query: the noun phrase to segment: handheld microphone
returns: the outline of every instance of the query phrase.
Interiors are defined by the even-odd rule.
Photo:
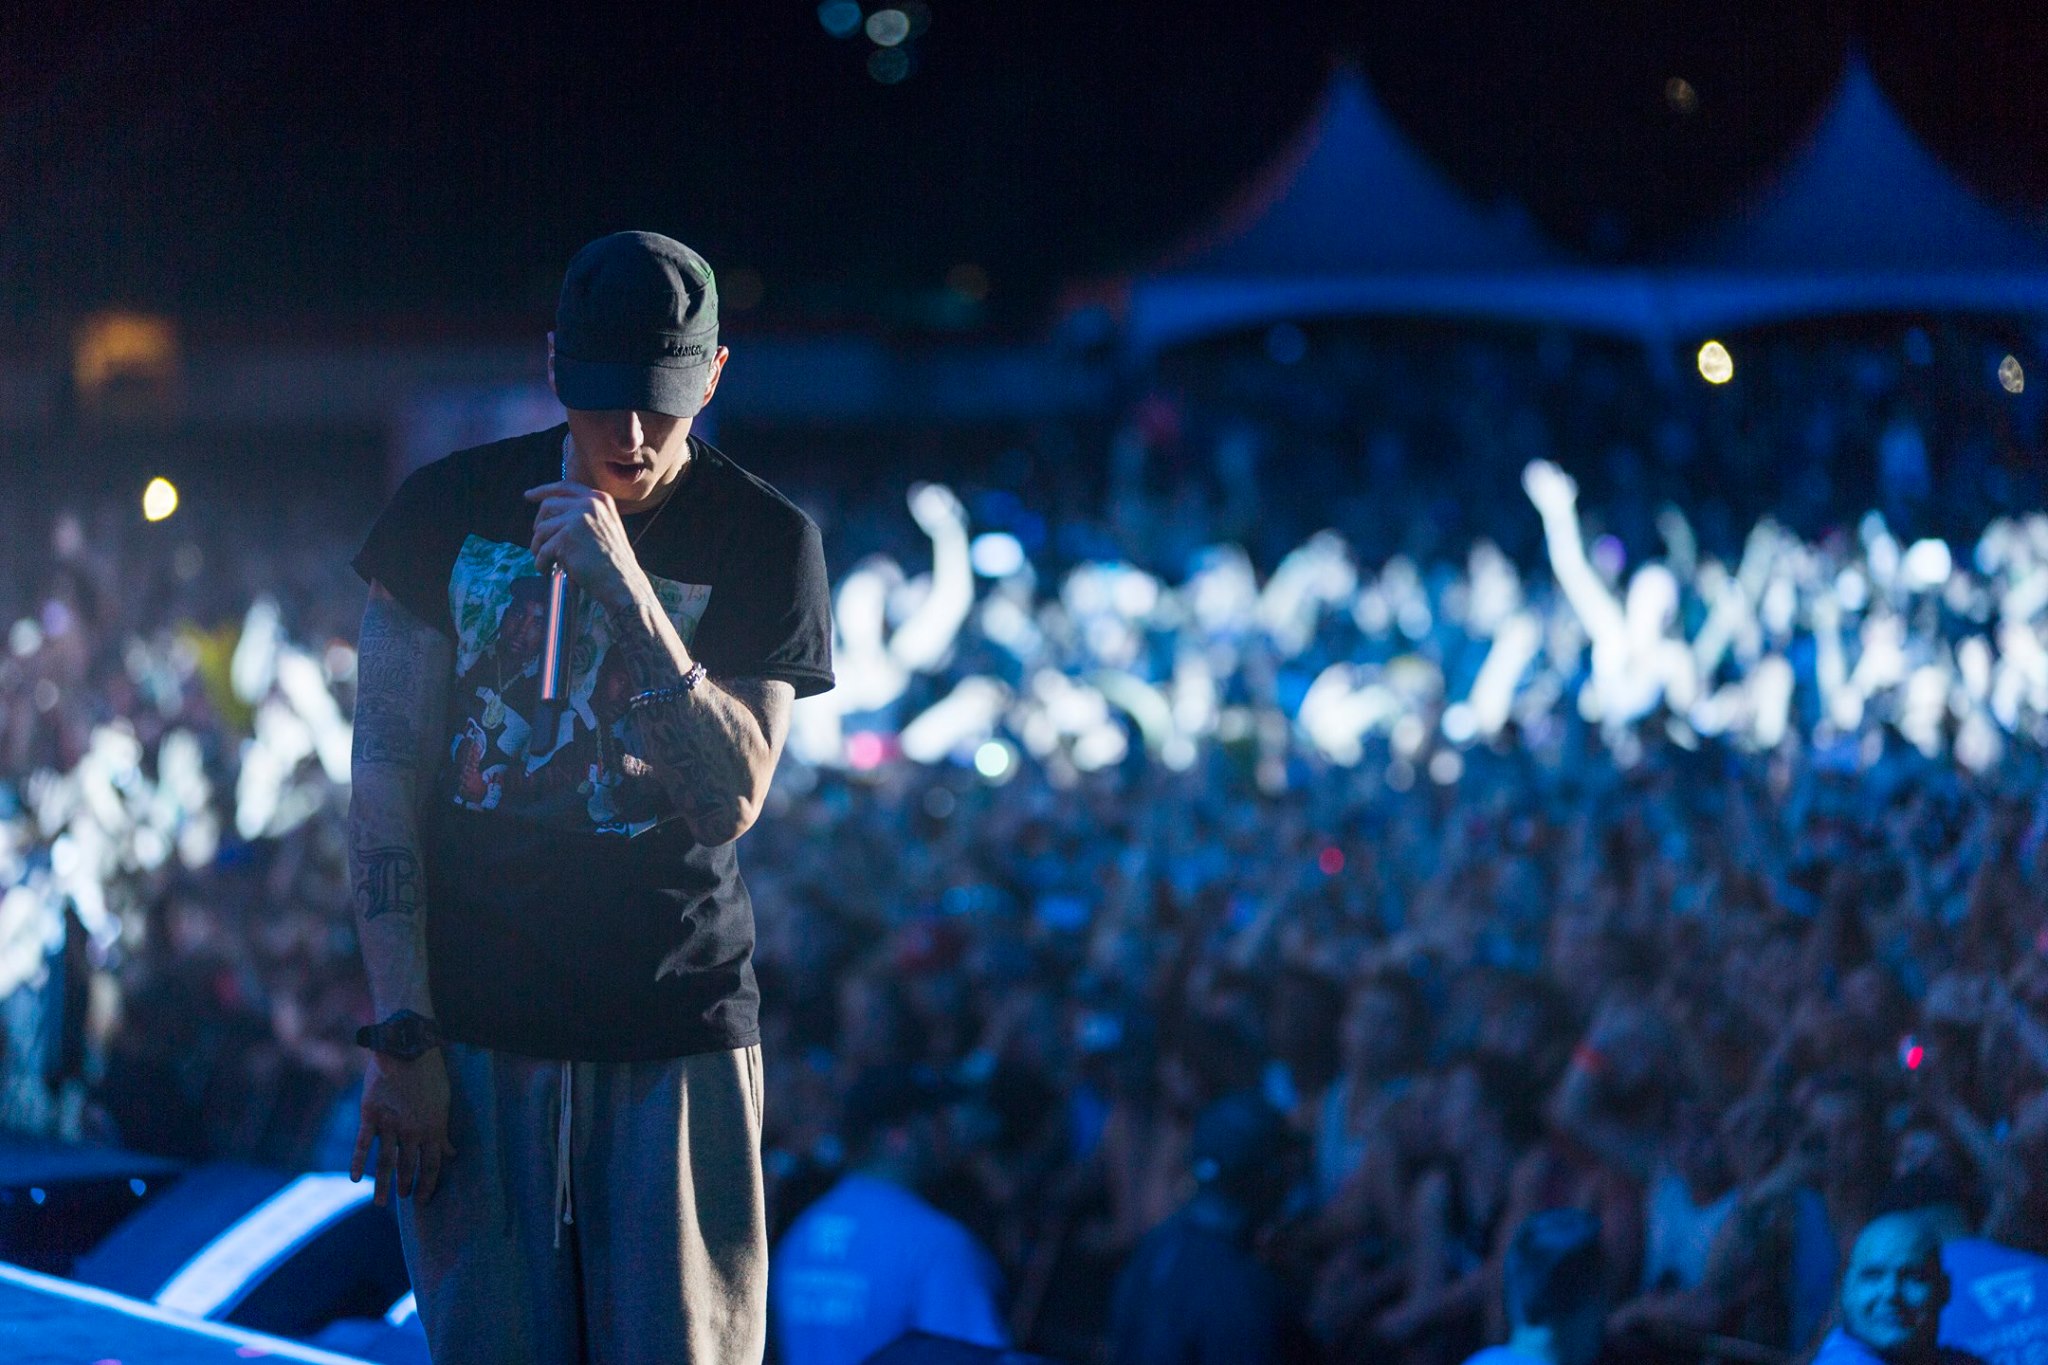
[[[558,743],[561,714],[567,703],[570,686],[571,623],[573,619],[573,590],[564,569],[558,564],[551,568],[545,631],[539,667],[540,699],[528,745],[530,754],[539,758],[552,752]],[[562,478],[568,477],[568,455],[564,451]]]

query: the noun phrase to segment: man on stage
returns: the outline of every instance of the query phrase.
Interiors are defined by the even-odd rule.
[[[415,472],[399,489],[353,563],[371,587],[360,639],[350,839],[356,920],[376,1011],[353,1174],[373,1163],[379,1204],[396,1194],[406,1257],[436,1365],[631,1361],[758,1362],[764,1350],[767,1241],[759,1153],[762,1095],[751,908],[732,845],[760,813],[797,698],[831,687],[829,596],[817,526],[772,488],[691,434],[692,418],[714,394],[724,362],[711,269],[682,243],[650,233],[614,233],[579,251],[564,280],[548,355],[567,425],[458,453]],[[557,567],[568,575],[563,696],[544,701],[531,609]]]

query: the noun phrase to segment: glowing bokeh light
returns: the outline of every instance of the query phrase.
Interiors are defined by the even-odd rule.
[[[1015,536],[1005,532],[988,532],[974,538],[970,550],[970,559],[975,572],[985,578],[1000,579],[1009,577],[1025,567],[1027,557],[1021,543]]]
[[[1327,846],[1318,853],[1317,864],[1319,869],[1325,876],[1335,876],[1344,869],[1345,860],[1342,850],[1335,846]]]
[[[1899,569],[1900,578],[1909,588],[1923,590],[1931,589],[1945,585],[1953,573],[1953,555],[1946,543],[1938,538],[1927,538],[1914,543],[1901,558]]]
[[[92,316],[81,322],[73,338],[73,380],[80,393],[92,397],[119,379],[149,384],[165,384],[174,379],[178,365],[178,341],[175,326],[166,318],[143,314],[112,312]]]
[[[1696,90],[1688,80],[1679,76],[1672,76],[1665,84],[1664,92],[1666,101],[1670,108],[1681,114],[1691,114],[1697,109],[1698,97]]]
[[[2001,387],[2010,394],[2018,395],[2023,392],[2025,380],[2024,371],[2020,362],[2014,355],[2008,354],[2003,359],[1998,368],[1997,374]]]
[[[826,0],[817,8],[817,16],[822,27],[834,38],[848,38],[860,31],[862,24],[862,14],[860,6],[855,0]]]
[[[898,46],[910,36],[911,24],[909,16],[903,10],[885,7],[866,18],[865,31],[870,40],[880,47],[888,48]]]
[[[1731,354],[1720,341],[1710,339],[1701,346],[1697,355],[1697,364],[1700,375],[1709,383],[1718,385],[1730,382],[1734,373],[1734,366]]]
[[[175,486],[162,476],[150,480],[143,493],[142,506],[144,517],[151,522],[160,522],[168,518],[176,511],[179,504],[179,496]]]
[[[846,743],[847,759],[850,765],[857,770],[871,770],[881,765],[888,757],[888,744],[882,735],[872,731],[860,731],[848,736]]]
[[[1010,775],[1015,756],[1010,746],[1001,740],[991,739],[978,747],[974,756],[974,766],[982,777],[992,782],[1000,782]]]

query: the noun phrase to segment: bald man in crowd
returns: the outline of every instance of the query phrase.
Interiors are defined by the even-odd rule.
[[[1867,1224],[1854,1245],[1840,1292],[1840,1323],[1823,1342],[1813,1365],[1982,1365],[1978,1357],[1936,1343],[1942,1313],[1952,1289],[1942,1265],[1940,1231],[1933,1220],[1916,1211],[1882,1215]]]

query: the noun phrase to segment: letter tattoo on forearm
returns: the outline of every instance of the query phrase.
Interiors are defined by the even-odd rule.
[[[416,914],[420,904],[420,868],[415,854],[410,847],[394,845],[357,848],[356,852],[355,899],[361,921],[369,922],[388,914],[410,917]]]

